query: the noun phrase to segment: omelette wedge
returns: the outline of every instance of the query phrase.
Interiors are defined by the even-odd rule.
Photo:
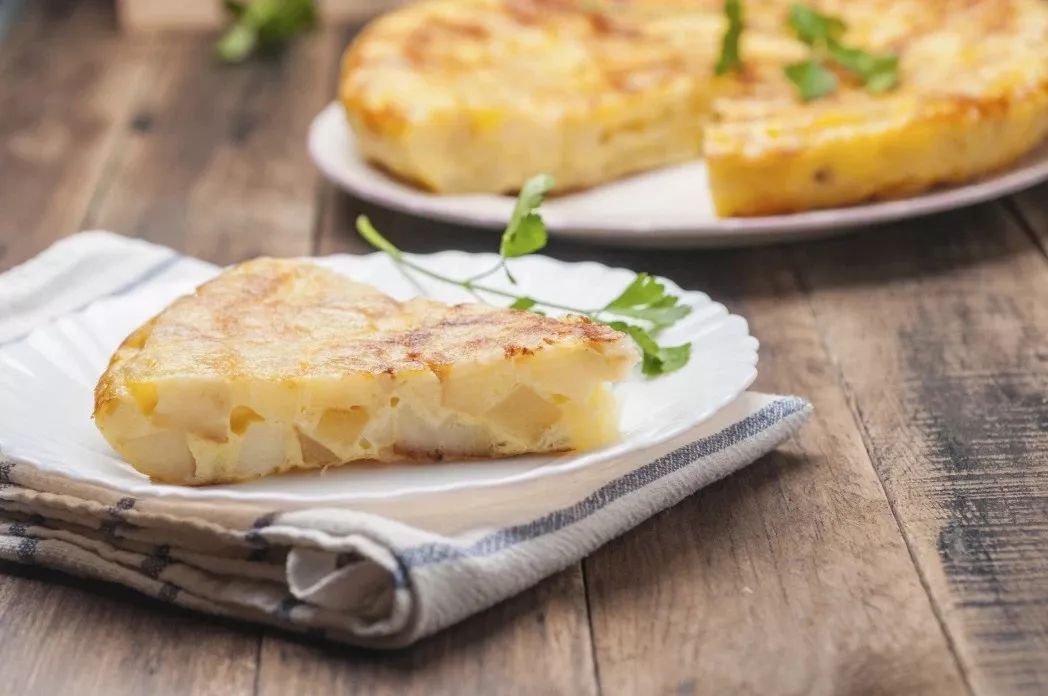
[[[617,434],[617,409],[609,384],[625,377],[637,360],[636,349],[626,335],[582,317],[554,319],[527,312],[475,304],[448,305],[421,298],[403,302],[309,262],[261,258],[234,267],[175,302],[130,335],[118,349],[96,387],[94,418],[105,439],[138,470],[160,481],[192,485],[248,479],[293,469],[322,467],[360,460],[436,460],[451,456],[497,456],[591,448],[613,440]]]
[[[814,0],[802,3],[847,22],[843,43],[880,55],[899,56],[898,87],[880,94],[870,94],[853,74],[831,64],[839,87],[829,96],[804,103],[782,69],[810,57],[810,49],[795,38],[787,22],[792,0],[746,1],[741,72],[713,75],[726,22],[722,0],[424,0],[385,15],[368,26],[344,54],[339,96],[364,157],[404,179],[438,193],[513,192],[535,172],[551,173],[559,191],[577,190],[641,171],[703,157],[707,161],[713,205],[722,217],[777,214],[911,195],[940,184],[962,182],[1010,165],[1048,136],[1048,3],[1043,0]]]

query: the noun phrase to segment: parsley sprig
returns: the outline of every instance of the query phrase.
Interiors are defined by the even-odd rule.
[[[224,6],[234,19],[233,23],[216,44],[215,49],[218,56],[226,62],[241,62],[257,50],[268,51],[283,45],[296,34],[312,27],[316,22],[316,8],[313,0],[223,0]]]
[[[847,27],[841,19],[820,12],[801,3],[794,3],[790,8],[788,22],[799,40],[811,47],[813,53],[804,60],[784,66],[784,73],[797,89],[799,96],[806,102],[834,93],[838,85],[837,76],[829,66],[834,65],[858,77],[869,92],[880,93],[894,88],[898,82],[898,56],[888,53],[879,54],[843,44],[841,39]],[[718,75],[741,71],[740,39],[744,26],[743,0],[725,0],[724,9],[727,25],[722,38],[720,52],[714,71]]]
[[[742,67],[739,45],[742,31],[744,27],[742,0],[725,0],[724,9],[728,24],[722,39],[721,49],[718,61],[715,67],[715,75],[723,75],[731,71],[739,71]]]
[[[893,89],[898,81],[898,56],[891,54],[877,54],[842,44],[841,38],[847,27],[841,19],[825,14],[796,2],[790,7],[789,24],[799,40],[810,46],[813,52],[808,59],[785,66],[784,71],[787,77],[796,87],[802,99],[808,101],[825,96],[835,91],[838,82],[834,73],[827,67],[827,63],[835,64],[857,76],[869,92],[878,93]]]
[[[837,79],[833,72],[825,67],[820,60],[812,57],[803,61],[793,63],[784,67],[784,72],[788,79],[795,85],[801,98],[805,101],[811,101],[833,93],[837,86]]]
[[[543,221],[536,211],[553,185],[553,178],[545,174],[535,176],[526,181],[520,191],[509,221],[503,233],[500,245],[500,261],[494,268],[468,279],[472,282],[488,276],[503,269],[511,283],[516,284],[516,280],[505,263],[507,259],[529,254],[539,250],[545,246],[548,235]],[[530,307],[514,307],[520,309],[527,309]]]
[[[585,316],[628,334],[643,352],[642,373],[652,377],[672,372],[684,366],[690,358],[691,343],[665,347],[656,341],[657,334],[689,314],[692,308],[679,302],[679,297],[668,292],[664,284],[646,273],[639,273],[623,291],[601,308],[581,308],[534,298],[482,284],[478,281],[500,270],[504,271],[512,283],[517,284],[506,263],[509,259],[533,253],[545,247],[549,235],[538,210],[546,193],[552,188],[553,180],[547,175],[539,175],[528,180],[520,191],[514,210],[502,236],[499,262],[489,270],[466,279],[452,278],[416,263],[379,232],[365,215],[357,216],[356,230],[371,246],[385,253],[400,266],[425,276],[466,289],[474,293],[483,293],[511,300],[510,308],[542,313],[538,308],[552,309]],[[617,317],[625,317],[633,321],[628,322]]]

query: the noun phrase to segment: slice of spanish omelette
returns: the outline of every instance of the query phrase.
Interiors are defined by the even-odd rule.
[[[721,0],[426,0],[386,15],[367,27],[345,53],[339,94],[364,156],[407,180],[441,193],[514,191],[535,172],[552,173],[560,192],[591,186],[631,173],[705,156],[715,208],[722,216],[774,214],[913,194],[941,183],[960,182],[1008,165],[1043,141],[1048,131],[1048,3],[1043,0],[816,0],[806,4],[847,22],[844,44],[899,57],[898,87],[883,94],[871,94],[849,73],[837,69],[838,90],[823,99],[801,102],[782,68],[811,54],[788,27],[789,0],[746,2],[741,72],[713,76],[726,21]]]
[[[290,469],[322,467],[358,460],[438,459],[448,456],[495,456],[589,448],[608,442],[617,435],[617,408],[608,383],[624,378],[637,360],[636,349],[626,335],[582,317],[554,319],[528,312],[474,304],[447,305],[422,298],[401,302],[339,274],[307,262],[262,258],[236,266],[175,302],[130,335],[118,349],[96,387],[94,418],[104,436],[136,469],[160,481],[193,485],[253,478]]]

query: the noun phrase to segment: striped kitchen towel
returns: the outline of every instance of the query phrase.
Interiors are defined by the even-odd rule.
[[[159,495],[135,495],[53,473],[3,453],[4,419],[0,413],[0,558],[56,568],[79,575],[119,583],[158,598],[203,612],[270,624],[343,642],[376,647],[403,647],[508,597],[573,563],[611,539],[704,486],[754,461],[794,434],[812,409],[804,399],[747,393],[705,423],[667,442],[629,455],[587,476],[584,489],[530,496],[530,506],[466,506],[449,499],[436,502],[445,513],[411,520],[393,519],[362,507],[287,508],[232,501],[214,502]],[[25,264],[0,276],[0,348],[24,340],[36,327],[106,297],[132,292],[148,283],[206,279],[215,267],[154,245],[99,231],[70,236]]]

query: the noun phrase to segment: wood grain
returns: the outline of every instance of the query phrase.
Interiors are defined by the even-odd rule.
[[[215,30],[228,23],[229,18],[221,3],[208,0],[181,0],[175,4],[167,0],[115,0],[115,5],[121,30],[133,32],[139,31],[174,30]]]
[[[1044,694],[1048,688],[1048,452],[1048,267],[1029,237],[999,205],[989,205],[901,225],[862,236],[791,249],[800,274],[811,290],[819,328],[841,371],[855,413],[862,421],[866,443],[935,605],[977,694]]]
[[[261,654],[259,678],[260,696],[277,696],[289,693],[390,694],[398,696],[414,694],[594,694],[596,690],[581,573],[578,565],[499,605],[406,650],[390,653],[376,653],[307,644],[267,634]]]
[[[468,227],[424,219],[387,210],[345,194],[326,186],[321,197],[320,216],[315,249],[316,254],[349,253],[369,253],[375,250],[360,238],[354,227],[357,215],[366,214],[376,227],[395,244],[404,250],[416,253],[432,253],[445,249],[459,249],[474,252],[498,252],[500,231],[488,229]],[[553,239],[545,253],[570,259],[575,258],[603,259],[616,257],[617,252],[613,250],[600,250],[590,246],[572,244]],[[637,256],[635,250],[626,256]]]
[[[311,252],[318,178],[304,148],[309,121],[330,97],[330,88],[342,43],[340,32],[314,32],[296,44],[293,50],[274,58],[231,67],[217,63],[211,54],[212,37],[200,36],[174,37],[161,44],[149,62],[149,90],[134,101],[132,115],[122,124],[126,138],[85,224],[152,240],[219,263],[229,263],[260,255],[293,256]]]
[[[113,696],[140,694],[209,694],[234,696],[253,692],[257,638],[252,629],[233,626],[186,612],[113,586],[75,578],[48,571],[0,563],[0,665],[4,678],[3,693],[27,696],[69,693]]]
[[[135,50],[119,40],[114,30],[111,4],[100,0],[86,0],[80,3],[43,1],[28,3],[0,47],[0,250],[0,270],[22,262],[59,237],[78,231],[135,94],[141,88],[142,66]]]
[[[685,286],[702,287],[745,314],[762,343],[761,388],[805,394],[816,405],[816,418],[794,443],[746,471],[686,501],[597,552],[585,564],[597,665],[602,693],[726,693],[833,694],[959,693],[965,690],[962,676],[924,591],[837,380],[836,370],[820,339],[809,301],[799,287],[787,255],[777,250],[748,250],[711,254],[645,253],[628,250],[600,250],[554,240],[547,251],[568,260],[593,258],[667,275]],[[355,214],[367,213],[386,235],[404,249],[425,252],[447,247],[490,251],[498,242],[491,232],[430,224],[379,210],[346,196],[331,194],[325,202],[319,249],[322,253],[366,249],[350,227]]]
[[[4,103],[25,101],[18,119],[0,114],[0,127],[18,137],[32,124],[33,109],[52,108],[52,128],[32,142],[46,149],[53,133],[66,133],[48,166],[34,169],[5,151],[0,183],[13,180],[16,190],[0,186],[0,200],[20,226],[38,214],[46,218],[23,241],[14,225],[3,228],[0,243],[20,245],[9,256],[19,259],[45,246],[60,234],[88,226],[104,227],[158,241],[220,263],[262,254],[307,254],[311,249],[317,179],[302,146],[308,121],[324,102],[342,38],[333,33],[316,33],[280,60],[234,68],[217,65],[210,56],[210,37],[176,37],[161,41],[115,42],[113,23],[83,9],[53,19],[46,7],[37,38],[15,44],[31,55],[7,55],[3,70],[36,71],[0,87]],[[77,693],[252,693],[261,629],[233,626],[183,612],[165,610],[128,592],[36,570],[12,572],[0,587],[0,664],[14,693],[53,693],[69,690],[74,677]],[[35,45],[69,39],[78,53],[47,60]],[[113,51],[96,54],[73,38],[81,33]],[[126,65],[134,65],[134,81],[115,95],[112,83],[130,79]],[[65,75],[81,54],[92,62],[78,73]],[[97,100],[105,110],[87,119],[80,114]],[[54,97],[33,84],[73,92]],[[70,85],[78,75],[86,85]]]
[[[262,694],[311,689],[339,693],[505,693],[510,694],[595,693],[596,687],[581,566],[576,566],[469,620],[398,654],[383,654],[324,649],[271,633],[264,636],[260,664],[260,683]],[[320,254],[370,251],[352,229],[356,215],[363,211],[407,248],[415,249],[420,238],[442,247],[453,246],[464,237],[478,244],[491,243],[490,233],[475,235],[375,209],[325,186],[321,197],[315,251]]]
[[[1046,258],[1048,258],[1048,183],[1027,190],[1015,195],[1008,203],[1013,206],[1020,218],[1040,247]]]
[[[961,675],[927,599],[837,381],[836,370],[819,337],[809,302],[780,250],[746,250],[699,257],[677,254],[633,260],[686,286],[702,287],[745,314],[761,344],[760,390],[805,394],[815,405],[815,416],[796,440],[742,472],[698,494],[594,554],[585,564],[601,687],[605,694],[659,693],[832,694],[957,694],[966,690]]]
[[[761,389],[797,392],[814,400],[817,416],[797,440],[743,472],[665,512],[572,569],[413,648],[389,655],[350,650],[188,614],[124,591],[38,569],[0,567],[0,668],[11,693],[416,693],[925,693],[1033,694],[1048,691],[1048,299],[1048,264],[1031,239],[1048,238],[1048,187],[1018,195],[1010,208],[987,206],[829,241],[788,248],[707,253],[605,250],[553,241],[549,253],[570,260],[594,259],[664,274],[725,300],[748,317],[763,343]],[[365,211],[396,244],[413,251],[496,249],[497,235],[381,211],[318,184],[303,147],[308,120],[330,96],[343,33],[314,32],[277,60],[224,68],[210,60],[211,35],[121,40],[107,2],[34,2],[0,49],[0,265],[8,267],[85,224],[108,227],[224,263],[256,255],[368,250],[351,229],[355,214]]]
[[[171,30],[216,30],[227,25],[231,19],[217,0],[180,0],[176,3],[166,0],[115,0],[122,30],[130,32],[151,32]],[[393,8],[408,0],[315,0],[319,20],[332,24],[359,20]]]

